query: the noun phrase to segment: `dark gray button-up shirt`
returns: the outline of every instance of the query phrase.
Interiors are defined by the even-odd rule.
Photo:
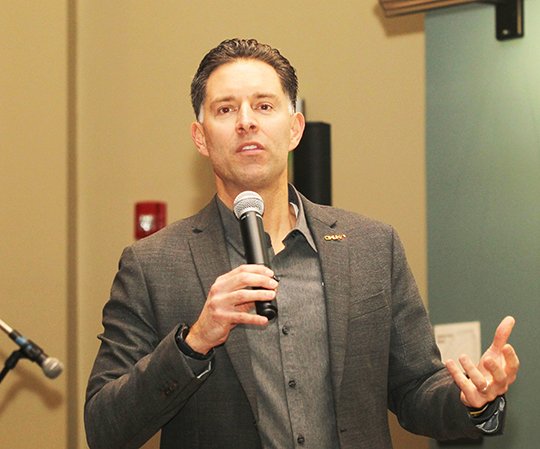
[[[302,204],[295,190],[291,185],[289,195],[297,216],[296,226],[283,241],[285,248],[275,256],[269,247],[271,267],[279,280],[277,299],[278,317],[264,328],[254,327],[245,327],[249,343],[253,370],[257,385],[258,427],[264,449],[308,448],[313,449],[339,449],[330,373],[325,298],[317,250],[306,222]],[[239,223],[233,213],[222,203],[218,202],[226,237],[229,256],[232,268],[246,263]]]

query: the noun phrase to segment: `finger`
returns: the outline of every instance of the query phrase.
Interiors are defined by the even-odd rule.
[[[463,394],[465,398],[465,404],[470,406],[475,397],[478,393],[476,386],[472,382],[462,371],[454,360],[450,359],[445,362],[446,367],[450,373],[454,381],[459,388]]]
[[[472,383],[480,393],[485,393],[489,384],[489,380],[485,376],[472,361],[468,356],[462,355],[459,359],[461,365]]]
[[[249,287],[262,288],[262,289],[275,290],[279,283],[272,277],[262,274],[255,273],[248,271],[238,271],[236,272],[230,272],[218,278],[211,288],[210,292],[213,296],[217,294],[225,294],[239,290],[246,289]]]
[[[269,289],[277,289],[278,283],[274,277],[273,271],[263,266],[251,265],[245,265],[240,267],[241,269],[232,271],[224,280],[227,283],[230,290],[242,289],[248,287],[257,287]]]
[[[258,301],[273,301],[276,297],[276,290],[256,289],[244,289],[235,291],[229,294],[229,299],[233,305],[237,306]]]
[[[256,264],[243,264],[222,275],[217,278],[217,280],[228,281],[226,280],[232,279],[243,273],[250,273],[257,274],[268,277],[274,277],[274,272],[269,268],[264,265]]]
[[[461,387],[462,383],[469,382],[469,380],[464,374],[455,361],[451,359],[448,359],[445,363],[445,365],[447,369],[450,373],[455,382]]]
[[[495,384],[495,387],[504,388],[502,389],[506,390],[507,386],[507,377],[506,372],[501,364],[497,363],[493,358],[485,358],[484,365],[491,374],[493,379],[493,383]],[[504,393],[505,391],[501,391],[497,393]]]
[[[268,267],[264,265],[260,264],[243,264],[230,271],[230,273],[245,272],[250,272],[265,275],[270,277],[274,276],[274,272]]]
[[[264,326],[268,324],[268,320],[266,317],[256,314],[252,313],[240,312],[231,313],[230,318],[231,323],[235,326],[239,324],[247,325]]]
[[[495,349],[501,350],[503,346],[507,343],[513,328],[515,324],[515,319],[510,316],[506,316],[501,322],[497,328],[494,337],[492,345]]]
[[[519,359],[513,347],[509,343],[503,347],[502,353],[505,359],[506,365],[506,372],[512,384],[515,379],[520,365]]]

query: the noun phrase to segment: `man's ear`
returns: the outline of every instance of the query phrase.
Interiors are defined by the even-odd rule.
[[[302,137],[305,127],[305,118],[302,113],[297,112],[292,115],[291,121],[291,134],[289,151],[294,150],[298,145]]]
[[[207,149],[205,136],[203,127],[201,123],[197,122],[193,122],[191,126],[191,136],[194,143],[199,153],[206,157],[210,156]]]

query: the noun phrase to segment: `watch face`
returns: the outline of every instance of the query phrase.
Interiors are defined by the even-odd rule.
[[[189,332],[189,326],[185,325],[182,325],[180,331],[181,338],[185,341],[185,339],[187,336]]]

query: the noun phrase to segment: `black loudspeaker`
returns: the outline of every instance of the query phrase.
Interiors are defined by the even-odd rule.
[[[296,188],[309,199],[316,203],[327,205],[331,205],[332,198],[331,191],[331,129],[330,124],[321,122],[307,122],[304,134],[298,146],[293,152],[293,182]]]

